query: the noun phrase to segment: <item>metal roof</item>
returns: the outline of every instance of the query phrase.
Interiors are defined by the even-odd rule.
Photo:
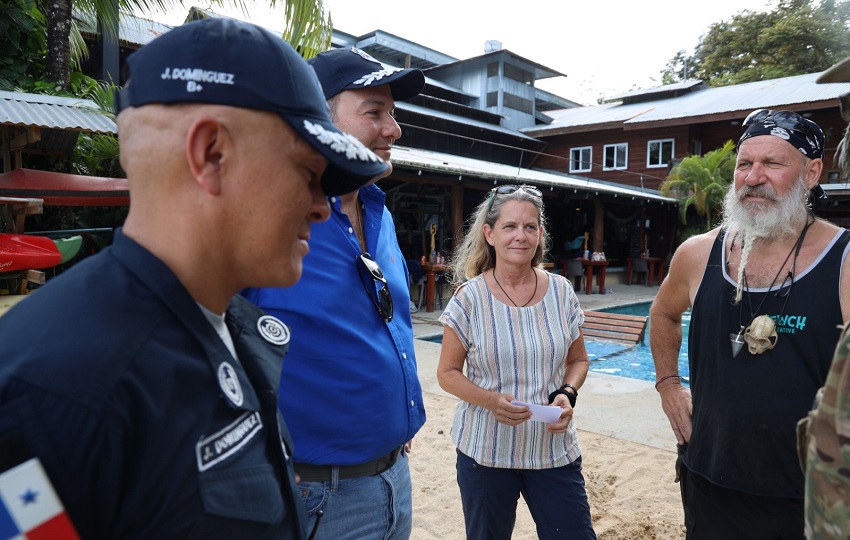
[[[464,175],[488,180],[521,183],[529,183],[544,187],[608,194],[617,197],[627,197],[674,204],[678,205],[678,199],[661,196],[657,190],[642,189],[576,176],[533,169],[529,169],[495,163],[449,154],[405,147],[395,145],[392,152],[391,161],[395,169],[416,169],[445,174],[458,175],[461,179]]]
[[[820,72],[790,77],[701,90],[678,97],[629,104],[611,103],[595,106],[573,108],[547,112],[554,120],[550,125],[528,128],[521,131],[534,136],[544,136],[575,131],[588,131],[613,128],[648,128],[651,123],[678,120],[683,124],[704,122],[708,117],[724,115],[731,119],[740,117],[741,121],[752,110],[762,108],[791,108],[798,110],[821,108],[850,91],[850,83],[815,84]]]
[[[492,57],[503,56],[509,56],[533,68],[535,81],[553,77],[566,77],[566,75],[515,53],[507,49],[500,49],[477,56],[452,62],[448,62],[428,69],[425,74],[432,71],[437,73],[448,69],[453,69],[459,65],[485,62]]]
[[[117,128],[114,121],[99,112],[95,103],[88,100],[15,92],[0,91],[0,125],[10,125],[59,129],[82,132],[103,133],[117,133]]]
[[[665,94],[669,94],[680,91],[690,90],[694,88],[705,84],[702,80],[686,80],[680,82],[643,89],[632,90],[606,99],[606,101],[613,101],[644,96],[657,94],[661,95]]]
[[[119,43],[122,45],[129,45],[137,48],[148,43],[157,37],[169,31],[173,26],[147,19],[123,12],[120,14],[119,27]],[[75,10],[74,15],[78,22],[81,32],[93,35],[100,35],[96,22],[89,17]]]
[[[400,101],[395,103],[395,108],[397,109],[411,112],[428,117],[432,117],[450,121],[465,125],[472,126],[491,132],[501,133],[515,138],[531,140],[538,142],[536,138],[530,137],[522,132],[507,128],[497,124],[493,124],[474,119],[453,114],[417,105],[408,102]]]

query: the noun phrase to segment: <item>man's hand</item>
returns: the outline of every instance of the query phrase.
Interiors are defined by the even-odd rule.
[[[663,410],[667,416],[678,443],[683,444],[689,442],[692,429],[692,397],[689,389],[684,387],[678,381],[670,380],[662,383],[658,389],[661,396]]]

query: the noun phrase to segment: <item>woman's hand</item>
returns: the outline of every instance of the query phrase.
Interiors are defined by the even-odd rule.
[[[485,407],[493,413],[499,423],[511,426],[516,426],[530,419],[532,414],[528,406],[513,405],[512,402],[516,399],[511,395],[494,392],[490,392]]]
[[[570,403],[568,398],[562,394],[558,394],[554,399],[552,405],[560,406],[562,411],[558,421],[554,423],[547,424],[547,430],[553,433],[562,433],[566,431],[573,418],[573,414],[574,410]]]

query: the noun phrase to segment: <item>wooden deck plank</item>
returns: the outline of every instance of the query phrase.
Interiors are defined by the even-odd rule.
[[[644,343],[646,326],[648,317],[642,316],[592,311],[584,311],[585,321],[582,327],[583,334],[588,337],[631,344]]]

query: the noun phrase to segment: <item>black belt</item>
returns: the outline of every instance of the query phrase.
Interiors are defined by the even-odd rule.
[[[393,466],[398,459],[403,447],[398,447],[387,454],[375,460],[358,465],[344,466],[318,465],[298,463],[294,463],[296,472],[301,477],[301,481],[314,482],[327,482],[332,481],[334,469],[338,469],[338,479],[350,479],[368,476],[373,476],[385,471]]]

